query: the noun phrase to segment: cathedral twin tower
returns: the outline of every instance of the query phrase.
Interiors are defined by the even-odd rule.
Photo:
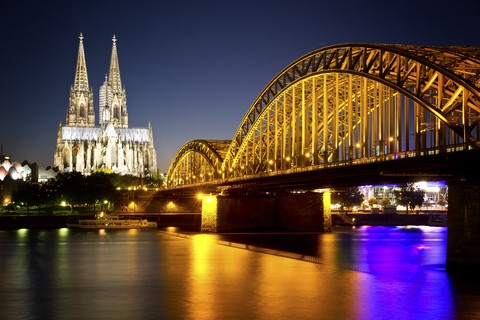
[[[154,147],[152,129],[150,122],[147,128],[129,128],[125,87],[122,88],[115,35],[112,40],[112,48],[109,73],[99,91],[99,126],[95,122],[95,116],[93,92],[89,84],[83,42],[83,37],[80,33],[79,48],[74,83],[71,87],[65,126],[60,123],[57,139],[57,146],[54,157],[54,164],[60,171],[65,172],[77,171],[87,175],[98,169],[107,168],[112,169],[115,173],[139,176],[147,176],[156,170],[156,153]]]

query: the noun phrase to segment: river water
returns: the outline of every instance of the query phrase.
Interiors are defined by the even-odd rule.
[[[447,229],[440,227],[370,227],[348,228],[334,228],[333,233],[207,234],[180,233],[174,230],[83,231],[64,229],[35,230],[27,229],[0,231],[0,319],[269,319],[480,319],[480,287],[469,281],[452,280],[445,271],[446,237]]]

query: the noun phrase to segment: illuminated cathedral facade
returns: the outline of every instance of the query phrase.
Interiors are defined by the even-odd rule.
[[[122,85],[117,51],[116,36],[112,40],[112,48],[109,72],[99,90],[99,103],[98,126],[95,120],[94,98],[92,89],[89,85],[82,34],[80,34],[79,46],[74,83],[71,87],[65,125],[60,124],[58,130],[56,151],[54,157],[54,165],[62,172],[76,171],[88,175],[97,169],[106,168],[112,169],[115,173],[139,176],[149,176],[156,168],[156,154],[153,141],[152,127],[149,122],[147,128],[128,128],[128,115],[125,89]]]

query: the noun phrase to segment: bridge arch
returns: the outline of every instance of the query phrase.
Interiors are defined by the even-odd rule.
[[[253,103],[237,130],[222,165],[223,172],[233,172],[233,177],[281,169],[390,154],[431,149],[438,150],[451,146],[460,145],[464,148],[479,148],[480,82],[480,49],[472,47],[434,47],[391,45],[345,44],[323,48],[299,58],[284,69],[270,82]]]
[[[167,175],[167,181],[169,186],[183,185],[185,184],[198,183],[210,181],[220,177],[221,167],[222,162],[227,149],[230,144],[231,140],[193,140],[184,144],[175,157],[169,168]]]

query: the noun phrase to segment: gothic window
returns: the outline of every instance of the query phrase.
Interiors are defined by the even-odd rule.
[[[80,110],[79,114],[80,118],[85,118],[86,116],[86,109],[84,104],[81,104],[80,106]]]
[[[117,145],[111,145],[111,163],[112,167],[117,165]]]
[[[67,148],[63,149],[62,156],[63,166],[65,169],[69,167],[70,165],[70,160],[69,149],[65,149]]]
[[[144,153],[144,167],[147,169],[149,169],[150,166],[149,161],[149,153],[147,149]]]
[[[75,170],[77,163],[78,148],[76,146],[74,149],[73,147],[72,154],[72,171]]]
[[[120,110],[119,106],[115,105],[114,108],[114,119],[120,119]]]

